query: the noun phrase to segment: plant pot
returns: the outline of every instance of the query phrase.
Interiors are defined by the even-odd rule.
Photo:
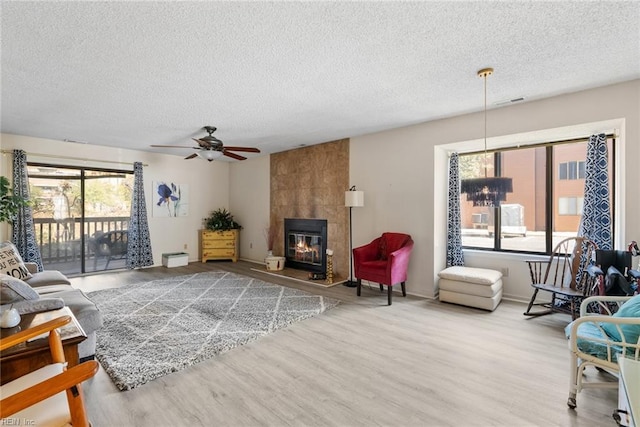
[[[269,271],[280,271],[284,269],[285,262],[285,258],[283,257],[273,256],[269,256],[265,258],[265,264],[268,272]]]

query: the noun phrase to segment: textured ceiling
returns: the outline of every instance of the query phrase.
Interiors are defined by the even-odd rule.
[[[522,97],[527,101],[633,79],[640,78],[640,2],[174,2],[2,2],[1,101],[1,131],[7,133],[185,155],[191,154],[192,138],[204,136],[203,125],[218,126],[217,136],[227,145],[256,146],[266,153],[482,110],[482,83],[475,71],[489,65],[497,70],[488,83],[489,104]],[[149,144],[185,145],[185,149],[150,149]]]

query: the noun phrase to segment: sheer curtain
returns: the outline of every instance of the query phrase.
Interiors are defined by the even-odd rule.
[[[12,240],[18,251],[25,262],[33,262],[37,264],[39,272],[43,270],[42,260],[40,250],[36,238],[32,209],[30,205],[21,207],[15,220],[12,225]],[[13,150],[13,190],[14,194],[30,201],[29,183],[28,178],[26,153],[22,150]]]
[[[128,231],[127,256],[127,268],[131,269],[154,265],[148,225],[146,205],[144,191],[143,166],[141,162],[134,162],[134,185],[131,206],[131,213]]]
[[[454,266],[460,266],[464,265],[464,258],[462,249],[461,234],[460,188],[459,169],[459,160],[457,152],[450,155],[449,166],[448,199],[448,215],[447,238],[447,267]]]
[[[595,242],[600,250],[611,250],[613,242],[611,212],[611,204],[609,190],[608,151],[606,134],[591,135],[587,145],[587,152],[585,168],[585,185],[583,209],[578,235],[583,236]]]

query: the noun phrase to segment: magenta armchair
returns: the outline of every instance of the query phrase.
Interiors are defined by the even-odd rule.
[[[381,292],[384,284],[388,287],[388,305],[392,304],[392,286],[401,283],[402,293],[406,298],[405,284],[410,254],[414,243],[410,235],[398,233],[383,233],[381,237],[375,239],[369,244],[353,249],[354,267],[354,273],[357,280],[357,295],[361,296],[361,281],[366,280],[379,283]]]

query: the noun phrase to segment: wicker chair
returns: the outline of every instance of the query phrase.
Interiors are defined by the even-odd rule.
[[[575,408],[577,404],[576,398],[578,393],[584,388],[618,388],[618,381],[585,381],[584,371],[586,367],[593,366],[617,376],[619,369],[617,359],[622,356],[640,361],[640,295],[633,297],[607,296],[594,296],[586,298],[582,303],[580,309],[580,317],[567,326],[566,333],[569,339],[570,360],[570,386],[568,402],[568,407]],[[611,310],[614,305],[616,310]]]

